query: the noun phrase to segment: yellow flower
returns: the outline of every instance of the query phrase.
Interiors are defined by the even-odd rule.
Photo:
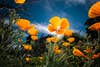
[[[64,36],[69,36],[67,37],[72,36],[73,32],[72,30],[65,30]]]
[[[25,1],[27,0],[13,0],[16,2],[14,3],[21,4],[25,3]]]
[[[88,14],[89,18],[94,18],[100,16],[100,6],[99,8],[100,4],[100,1],[97,2],[91,6],[91,8],[89,10]]]
[[[55,43],[59,41],[59,38],[55,37],[51,37],[52,42],[56,42]]]
[[[26,50],[32,50],[32,46],[31,45],[23,44],[23,48]]]
[[[61,21],[60,29],[61,28],[62,29],[66,29],[67,28],[68,29],[70,25],[68,20],[66,18],[62,18]]]
[[[86,58],[87,59],[89,59],[89,57],[85,55],[78,49],[74,47],[73,48],[73,55]]]
[[[84,54],[78,49],[74,47],[73,48],[73,54],[76,56],[84,56]]]
[[[26,62],[30,62],[31,60],[31,58],[27,57],[25,59]]]
[[[37,35],[38,34],[38,30],[33,28],[33,27],[29,29],[28,30],[28,34],[31,35]]]
[[[60,49],[55,49],[54,52],[56,54],[61,54],[62,50]]]
[[[38,40],[38,36],[31,36],[31,39],[35,41],[36,40]]]
[[[66,47],[67,47],[71,44],[67,42],[66,42],[65,41],[62,45]]]
[[[25,19],[19,19],[16,21],[16,25],[22,30],[25,31],[29,29],[30,25],[30,21]]]
[[[50,37],[45,40],[50,43],[51,42],[58,42],[59,40],[59,38],[55,37]]]
[[[58,44],[57,46],[56,44],[54,47],[54,50],[58,50],[59,48]]]
[[[94,24],[89,27],[89,29],[99,31],[100,29],[100,22],[98,22]]]
[[[75,38],[73,37],[71,37],[66,40],[69,41],[71,43],[75,41]]]

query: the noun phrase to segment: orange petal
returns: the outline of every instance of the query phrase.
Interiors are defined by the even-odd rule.
[[[21,4],[25,3],[25,1],[27,0],[13,0],[16,2],[14,3]]]
[[[38,36],[31,36],[31,39],[35,41],[36,40],[38,40]]]
[[[60,19],[58,16],[56,16],[52,17],[49,21],[56,29],[58,25],[59,26],[60,26],[60,22],[61,24]]]
[[[99,8],[100,4],[100,1],[97,2],[91,6],[91,8],[89,10],[88,14],[89,18],[94,18],[100,16],[100,6]]]
[[[68,42],[64,42],[62,45],[66,47],[67,47],[71,44]]]
[[[64,29],[69,28],[70,25],[68,20],[66,18],[62,18],[61,21],[61,23],[60,28]]]
[[[89,27],[89,29],[98,31],[99,29],[100,31],[100,22],[98,22],[94,24]]]
[[[16,21],[16,25],[21,29],[25,31],[26,30],[27,30],[30,25],[30,21],[25,19],[19,19]]]
[[[56,30],[52,24],[50,24],[48,25],[48,29],[50,32],[54,32]]]
[[[64,36],[69,36],[67,37],[72,36],[73,32],[72,30],[66,30],[64,34]]]
[[[71,37],[66,40],[69,41],[71,43],[75,41],[75,38],[73,37]]]
[[[28,30],[28,34],[31,35],[37,35],[38,34],[38,30],[33,28],[31,28]]]

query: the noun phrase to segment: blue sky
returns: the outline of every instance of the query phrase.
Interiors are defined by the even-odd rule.
[[[30,17],[26,16],[21,15],[23,16],[22,17],[26,18],[30,20],[32,21],[30,22],[37,24],[35,23],[39,24],[36,26],[38,27],[40,31],[42,31],[46,32],[46,31],[45,29],[49,22],[49,19],[54,16],[56,16],[68,18],[69,21],[71,25],[70,28],[74,30],[76,33],[76,31],[80,31],[81,29],[82,33],[85,32],[85,28],[84,24],[85,22],[88,18],[88,11],[91,5],[97,1],[99,0],[35,0],[30,7],[30,5],[28,6],[29,5],[25,6],[30,9],[26,12],[30,12],[29,15],[30,13]],[[46,27],[43,27],[44,26]]]
[[[46,28],[49,23],[49,19],[54,16],[64,17],[68,19],[71,25],[70,28],[76,32],[76,31],[80,31],[81,29],[82,33],[85,32],[85,28],[84,24],[85,22],[88,18],[88,11],[91,5],[96,2],[100,0],[27,0],[25,4],[24,4],[20,6],[24,6],[22,7],[28,10],[22,11],[20,11],[16,12],[20,14],[19,15],[23,18],[25,18],[31,21],[31,23],[33,23],[37,25],[36,27],[42,32],[44,33],[48,33],[47,29]],[[8,0],[9,3],[13,3],[11,1],[13,0]],[[13,6],[14,5],[15,7],[15,4],[14,4],[9,4]],[[19,7],[17,4],[16,6]],[[32,4],[27,4],[30,3]]]

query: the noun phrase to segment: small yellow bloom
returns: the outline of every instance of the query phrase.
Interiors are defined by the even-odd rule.
[[[62,50],[60,49],[55,49],[54,52],[56,54],[61,54]]]
[[[23,40],[20,38],[18,38],[18,42],[22,42]]]
[[[52,41],[51,37],[47,38],[46,41],[50,43],[51,41],[52,43]]]
[[[64,36],[69,36],[67,37],[72,36],[73,32],[72,30],[65,30]]]
[[[30,21],[25,19],[19,19],[16,21],[16,25],[22,30],[25,31],[29,29],[30,25]]]
[[[31,39],[35,41],[36,40],[38,40],[38,36],[31,36]]]
[[[94,24],[89,27],[89,29],[99,31],[100,29],[100,22],[98,22]]]
[[[50,43],[51,42],[55,42],[55,43],[59,41],[59,38],[55,37],[50,37],[45,40]]]
[[[13,0],[16,2],[14,3],[20,4],[24,4],[26,0]]]
[[[56,42],[55,43],[59,41],[59,38],[55,37],[51,37],[52,42]]]
[[[31,45],[23,44],[23,48],[26,50],[32,50],[32,46]]]
[[[71,44],[67,42],[66,42],[65,41],[62,45],[66,47],[67,47]]]
[[[28,29],[28,34],[31,35],[37,35],[38,34],[38,30],[33,28],[29,28],[31,29]]]
[[[54,50],[58,50],[59,48],[58,44],[57,46],[56,44],[54,47]]]
[[[66,40],[69,41],[71,43],[75,41],[75,38],[73,37],[71,37]]]
[[[26,62],[30,62],[31,60],[31,58],[27,57],[25,59]]]

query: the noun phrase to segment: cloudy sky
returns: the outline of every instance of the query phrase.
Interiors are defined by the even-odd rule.
[[[88,11],[91,5],[96,2],[100,0],[27,0],[25,4],[21,6],[24,6],[22,7],[28,10],[22,11],[18,11],[18,12],[22,18],[25,18],[31,21],[31,23],[37,24],[37,26],[36,26],[40,31],[44,33],[48,33],[47,28],[46,28],[49,23],[49,19],[54,16],[64,17],[68,19],[71,25],[70,28],[74,30],[75,31],[80,31],[81,29],[82,33],[85,32],[85,28],[84,24],[85,22],[88,18]],[[9,1],[13,1],[11,0],[6,0],[10,2],[8,3],[13,3]],[[31,4],[27,4],[30,2],[32,2]],[[11,4],[9,5],[13,5],[15,4]]]

